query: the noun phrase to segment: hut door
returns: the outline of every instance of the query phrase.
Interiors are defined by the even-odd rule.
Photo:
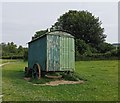
[[[47,50],[48,48],[48,70],[51,71],[59,71],[60,65],[60,55],[59,57],[60,53],[60,37],[58,36],[53,35],[49,35],[48,37],[48,41],[47,46],[48,44],[47,48],[48,46]]]

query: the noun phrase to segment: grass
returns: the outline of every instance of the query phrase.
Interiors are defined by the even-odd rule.
[[[44,77],[43,79],[43,76],[40,80],[36,79],[30,79],[29,82],[33,84],[44,84],[48,82],[54,81],[56,79],[51,79]]]
[[[27,62],[18,61],[15,63],[4,65],[2,71],[3,79],[2,83],[3,95],[3,101],[117,101],[118,99],[118,62],[119,61],[115,60],[107,61],[80,61],[76,62],[76,71],[79,76],[88,80],[83,83],[84,84],[77,84],[53,86],[46,86],[34,85],[31,83],[23,79],[24,77],[24,67],[27,66]]]
[[[4,59],[0,59],[0,64],[6,63],[9,62],[16,62],[18,60],[10,59],[12,60]]]
[[[50,75],[55,76],[61,76],[59,75],[63,76],[59,78],[49,78],[45,76],[43,77],[40,78],[42,79],[34,79],[32,78],[29,80],[28,81],[34,84],[44,84],[52,81],[61,80],[74,81],[81,81],[79,80],[87,81],[85,78],[81,77],[79,77],[81,76],[76,73],[75,72],[71,73],[68,74],[63,72],[64,73],[50,73],[46,75],[48,75],[52,76]]]
[[[60,76],[60,78],[51,78],[44,76],[41,77],[41,79],[36,79],[32,78],[29,80],[28,81],[34,84],[44,84],[52,81],[61,80],[74,81],[80,81],[81,80],[86,81],[88,80],[82,77],[78,74],[75,72],[70,72],[69,74],[64,72],[59,72],[61,73],[55,72],[51,73],[53,72],[49,73],[46,74],[49,76]]]

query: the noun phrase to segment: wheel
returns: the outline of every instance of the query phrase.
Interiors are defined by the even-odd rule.
[[[39,64],[37,63],[33,65],[32,77],[38,79],[42,78],[41,77],[41,69]]]

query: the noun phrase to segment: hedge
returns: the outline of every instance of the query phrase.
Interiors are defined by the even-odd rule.
[[[14,55],[12,56],[4,56],[0,57],[0,59],[24,59],[23,56],[19,55]]]
[[[93,54],[91,55],[85,55],[87,56],[82,55],[76,56],[75,59],[76,61],[83,60],[116,60],[120,59],[118,56],[113,56],[106,54]]]

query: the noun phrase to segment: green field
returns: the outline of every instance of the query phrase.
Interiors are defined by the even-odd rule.
[[[5,60],[0,59],[0,64],[11,62],[16,62],[18,60],[13,60],[3,59]]]
[[[27,66],[27,62],[18,61],[13,63],[4,65],[2,69],[2,79],[3,79],[2,83],[3,101],[117,101],[118,99],[118,61],[116,60],[113,60],[109,61],[82,61],[76,62],[76,72],[83,78],[88,79],[82,84],[68,84],[56,86],[48,86],[32,85],[34,84],[28,82],[23,79],[24,77],[24,67]]]

